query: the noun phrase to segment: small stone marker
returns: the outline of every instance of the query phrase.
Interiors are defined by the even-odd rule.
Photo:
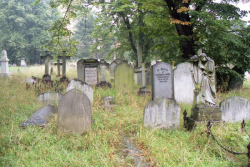
[[[194,93],[195,85],[192,74],[192,69],[193,67],[191,63],[189,63],[185,62],[185,63],[178,64],[175,70],[174,71],[174,94],[175,100],[179,103],[192,104],[194,99]]]
[[[99,63],[98,60],[94,59],[82,59],[77,62],[77,73],[78,79],[83,81],[89,84],[90,85],[96,85],[98,82],[98,67]]]
[[[115,69],[115,77],[114,81],[115,89],[124,91],[128,91],[133,89],[134,87],[134,72],[133,68],[126,63],[122,63],[118,65],[117,65]]]
[[[147,126],[154,128],[158,127],[163,128],[177,129],[179,127],[180,119],[180,112],[181,110],[179,105],[173,100],[169,99],[162,98],[160,99],[154,99],[154,100],[149,102],[145,107],[144,114],[144,125]]]
[[[31,125],[36,125],[44,127],[45,126],[49,123],[50,120],[54,115],[57,111],[56,111],[55,107],[51,105],[48,105],[46,106],[42,108],[41,108],[33,114],[32,115],[29,119],[24,122],[21,126],[24,127]]]
[[[7,56],[7,54],[6,50],[3,50],[1,54],[2,54],[2,56],[0,60],[1,64],[1,70],[0,77],[8,77],[10,75],[9,70],[8,64],[9,60]]]
[[[222,120],[228,122],[242,122],[244,118],[244,120],[250,120],[250,100],[240,97],[232,97],[224,99],[220,104],[220,106],[222,113]]]
[[[114,103],[114,98],[111,96],[106,96],[105,98],[104,96],[104,100],[105,110],[107,110],[113,112],[114,112],[114,109],[115,105],[111,103]]]
[[[153,65],[152,71],[153,69],[153,84],[152,88],[153,94],[153,100],[156,99],[162,98],[173,99],[174,97],[173,76],[172,78],[172,65],[162,62],[157,62],[157,64]]]
[[[21,58],[21,61],[20,66],[22,67],[26,67],[27,65],[25,59],[26,58]]]
[[[54,92],[44,92],[46,93],[42,93],[40,96],[39,94],[38,101],[42,103],[47,104],[57,105],[59,100],[61,99],[62,95],[62,94]]]
[[[59,116],[58,114],[59,120],[59,126],[62,131],[67,132],[79,133],[81,134],[85,132],[89,132],[91,129],[91,104],[89,98],[81,91],[77,89],[73,89],[69,91],[60,99],[58,108]]]
[[[82,92],[86,94],[89,99],[92,105],[93,101],[93,88],[86,83],[85,83],[82,81],[77,79],[73,79],[75,80],[72,80],[69,84],[67,88],[67,91],[69,91],[73,89],[77,89],[82,91]]]

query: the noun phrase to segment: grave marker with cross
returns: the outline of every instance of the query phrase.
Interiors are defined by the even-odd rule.
[[[49,74],[49,62],[51,58],[53,58],[49,53],[49,51],[45,51],[45,55],[41,56],[40,55],[41,59],[45,62],[45,74],[43,76],[42,81],[51,81],[51,76]]]
[[[62,65],[63,65],[62,71],[63,69],[62,74],[62,79],[61,77],[60,81],[67,81],[68,79],[66,77],[66,60],[71,58],[69,57],[71,56],[66,56],[66,51],[63,51],[63,56],[58,56],[58,59],[62,59],[63,63]]]

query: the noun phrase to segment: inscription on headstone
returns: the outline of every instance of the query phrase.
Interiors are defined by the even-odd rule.
[[[91,67],[93,68],[85,68],[85,82],[91,85],[93,85],[97,84],[98,80],[97,81],[98,71],[96,67]]]
[[[77,62],[77,73],[78,79],[83,81],[91,85],[96,85],[98,82],[98,67],[99,63],[98,60],[94,59],[82,59]]]
[[[173,94],[173,85],[172,70],[172,66],[169,64],[163,62],[159,62],[153,66],[153,99],[165,98],[169,99],[173,99],[174,95]]]

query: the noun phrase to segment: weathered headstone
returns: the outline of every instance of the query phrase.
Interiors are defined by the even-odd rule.
[[[194,99],[194,92],[195,86],[192,74],[193,67],[191,63],[189,63],[185,62],[185,63],[178,64],[175,70],[174,71],[174,94],[175,100],[179,103],[192,104]]]
[[[114,106],[116,106],[112,103],[114,103],[114,98],[111,96],[107,96],[105,97],[104,98],[104,102],[105,110],[107,110],[113,112],[114,112]]]
[[[25,59],[26,58],[21,58],[21,61],[20,66],[22,67],[26,67],[27,65]]]
[[[180,119],[180,111],[181,111],[180,107],[174,100],[162,98],[157,98],[159,99],[154,99],[154,100],[149,102],[145,107],[144,114],[144,125],[147,126],[154,128],[158,127],[163,128],[177,129],[179,127]]]
[[[110,75],[113,76],[114,76],[115,67],[119,64],[124,63],[122,62],[126,62],[124,60],[120,59],[115,59],[114,62],[113,60],[109,66],[110,70]]]
[[[96,85],[98,82],[98,67],[99,63],[98,60],[94,59],[82,59],[77,62],[77,73],[78,79],[83,81],[89,84],[90,85]]]
[[[47,125],[52,117],[53,117],[56,112],[57,112],[54,106],[50,105],[48,105],[46,106],[42,108],[41,108],[33,114],[32,115],[29,119],[24,122],[21,126],[24,127],[31,125],[37,125],[43,127]]]
[[[54,92],[44,92],[46,93],[42,93],[40,96],[39,94],[38,101],[42,103],[47,104],[57,105],[59,100],[61,99],[62,95],[62,94]]]
[[[82,91],[82,92],[86,94],[89,99],[92,105],[93,101],[93,88],[86,83],[85,83],[82,81],[77,79],[73,79],[75,80],[72,80],[69,84],[67,88],[67,91],[69,91],[73,89],[77,89]]]
[[[242,122],[244,118],[244,120],[250,120],[250,100],[240,97],[232,97],[224,99],[220,104],[220,106],[222,113],[222,120],[228,122]]]
[[[77,133],[81,134],[85,132],[89,132],[91,129],[91,103],[88,97],[81,91],[77,89],[73,89],[69,91],[60,99],[58,109],[59,115],[58,113],[59,121],[59,128],[64,132],[70,132]]]
[[[134,72],[133,68],[126,63],[122,63],[118,65],[117,65],[115,69],[115,77],[114,81],[115,89],[124,91],[128,91],[133,89],[134,87]]]
[[[3,50],[1,54],[2,54],[2,56],[0,60],[1,64],[1,70],[0,77],[8,77],[10,75],[9,70],[8,64],[9,60],[7,56],[7,54],[6,50]]]
[[[153,96],[152,100],[162,98],[173,99],[174,97],[174,92],[172,70],[172,65],[162,62],[158,62],[157,64],[153,65],[152,70],[154,71],[152,72],[153,78],[153,83],[152,88]]]

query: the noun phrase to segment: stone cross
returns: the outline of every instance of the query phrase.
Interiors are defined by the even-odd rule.
[[[57,63],[56,63],[53,65],[57,65],[58,76],[60,76],[60,66],[63,64],[59,62],[61,61],[58,59],[57,58]]]
[[[51,76],[49,74],[49,62],[52,57],[49,53],[49,51],[45,51],[45,55],[40,57],[42,58],[40,59],[43,59],[45,63],[45,73],[43,77],[43,81],[50,81],[51,80]]]
[[[139,67],[139,69],[142,65],[142,60],[143,54],[141,45],[140,45],[138,41],[137,46],[137,56],[138,62],[137,67]]]
[[[69,57],[71,56],[66,56],[66,51],[63,51],[63,56],[58,56],[58,59],[62,59],[63,61],[63,67],[62,71],[63,69],[62,73],[62,77],[65,78],[66,78],[66,60],[71,58]]]

